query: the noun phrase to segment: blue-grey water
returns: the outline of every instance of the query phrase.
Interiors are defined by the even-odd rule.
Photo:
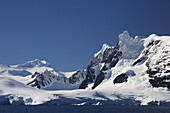
[[[32,106],[17,106],[4,105],[0,106],[0,113],[170,113],[170,106],[115,106],[111,105],[107,106],[62,106],[50,105]]]

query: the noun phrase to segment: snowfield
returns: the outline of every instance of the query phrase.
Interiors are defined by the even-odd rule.
[[[97,85],[97,87],[93,88],[95,82],[89,82],[87,87],[84,89],[78,89],[83,80],[86,80],[83,75],[86,74],[86,70],[82,71],[74,72],[58,72],[53,69],[45,60],[36,60],[28,62],[24,64],[7,66],[0,65],[0,104],[25,105],[53,104],[58,105],[103,105],[111,104],[116,105],[170,105],[170,91],[168,83],[170,84],[170,42],[170,36],[158,36],[154,34],[151,35],[147,38],[134,38],[130,37],[127,31],[126,31],[119,36],[119,49],[122,53],[122,56],[117,59],[119,59],[115,66],[112,67],[101,72],[105,73],[103,81]],[[95,78],[97,78],[104,65],[108,66],[110,64],[104,63],[99,63],[99,65],[93,67],[95,71]],[[102,58],[104,59],[101,55],[105,54],[106,48],[115,48],[104,44],[103,48],[99,52],[94,55],[94,57]],[[36,87],[31,87],[36,84],[41,82],[39,78],[42,74],[41,73],[45,73],[42,80],[45,84],[45,86],[41,85],[40,89]],[[117,77],[121,74],[125,76],[124,82],[119,83],[115,82]],[[157,81],[157,78],[162,78],[160,77],[164,77],[162,82]],[[35,84],[27,85],[31,81],[35,82]],[[41,74],[33,76],[36,71]],[[148,72],[150,69],[152,73]]]

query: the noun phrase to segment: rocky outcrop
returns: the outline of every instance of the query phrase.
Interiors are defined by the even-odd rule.
[[[128,77],[127,77],[126,73],[125,73],[118,75],[114,80],[113,82],[114,84],[119,83],[127,82]]]
[[[97,87],[104,79],[105,77],[105,73],[101,72],[97,77],[92,88],[93,89]]]
[[[170,89],[170,77],[169,76],[159,77],[155,76],[154,78],[149,80],[149,81],[152,85],[154,87],[166,87]]]
[[[170,63],[170,47],[167,46],[162,43],[161,40],[155,40],[153,41],[148,45],[152,47],[148,53],[149,53],[149,57],[147,62],[146,65],[148,68],[147,72],[149,76],[151,79],[149,81],[152,85],[154,87],[165,87],[170,88],[170,66],[167,64]],[[151,51],[153,47],[155,51],[151,53]],[[167,47],[162,47],[165,46]]]
[[[115,47],[111,47],[105,44],[104,44],[101,51],[100,51],[96,54],[95,55],[93,59],[91,60],[90,61],[88,65],[86,71],[87,69],[87,72],[85,80],[80,84],[79,89],[85,89],[88,85],[90,83],[94,82],[94,86],[91,88],[93,89],[99,85],[103,80],[105,78],[105,74],[107,73],[103,72],[115,66],[119,60],[119,58],[120,58],[122,54],[121,55],[121,51],[119,51],[118,43]]]
[[[55,78],[56,80],[56,76],[49,71],[47,69],[45,72],[41,73],[35,72],[35,74],[31,76],[35,79],[33,80],[26,85],[31,85],[32,87],[36,87],[40,89],[41,88],[46,87],[52,84],[54,80]]]
[[[114,84],[120,83],[127,82],[129,77],[132,77],[136,75],[132,70],[128,70],[128,71],[125,72],[127,73],[123,73],[117,76],[113,81]]]
[[[145,46],[145,48],[142,52],[140,56],[133,64],[134,65],[136,65],[144,62],[145,61],[146,61],[146,65],[148,69],[147,68],[147,73],[150,78],[149,82],[150,82],[153,87],[165,87],[170,88],[170,64],[170,47],[167,41],[162,39],[162,38],[158,37],[155,35],[150,35],[147,39],[144,44]],[[165,37],[163,38],[165,39],[167,38]]]
[[[78,70],[77,72],[72,75],[69,79],[69,83],[74,84],[81,82],[83,82],[81,81],[85,79],[86,71],[87,70]]]
[[[68,78],[64,76],[60,75],[56,75],[56,74],[51,72],[51,71],[46,70],[46,71],[42,73],[34,72],[36,73],[32,75],[33,80],[30,82],[26,84],[29,85],[33,87],[36,87],[40,89],[41,88],[46,88],[51,86],[55,83],[53,82],[57,82],[63,84],[80,84],[85,78],[85,76],[84,76],[86,72],[85,70],[79,70],[70,77]]]

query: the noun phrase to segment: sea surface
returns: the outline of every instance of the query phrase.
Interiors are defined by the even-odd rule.
[[[0,113],[170,113],[170,106],[114,106],[112,105],[106,106],[107,105],[103,106],[104,105],[98,106],[65,106],[49,105],[31,106],[19,106],[5,105],[1,105],[0,108]]]

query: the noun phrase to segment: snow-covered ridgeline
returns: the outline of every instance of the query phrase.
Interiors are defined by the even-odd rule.
[[[23,79],[13,79],[13,75],[7,73],[8,71],[3,72],[4,69],[9,70],[9,68],[16,68],[16,66],[12,67],[6,66],[8,67],[2,66],[1,71],[0,78],[0,103],[23,104],[28,104],[32,105],[44,103],[47,104],[53,104],[88,105],[96,105],[109,104],[126,105],[124,104],[133,105],[146,105],[150,104],[161,105],[165,105],[170,104],[170,93],[169,89],[170,79],[170,43],[169,45],[170,36],[163,36],[151,35],[147,38],[134,38],[130,37],[128,32],[126,31],[119,35],[119,40],[116,46],[111,47],[105,44],[102,48],[102,50],[95,54],[93,58],[88,65],[86,70],[83,71],[81,70],[71,74],[65,75],[66,78],[68,78],[65,83],[63,78],[59,83],[55,81],[57,78],[56,73],[59,73],[61,78],[64,77],[64,74],[59,72],[54,73],[53,68],[51,71],[46,68],[46,66],[40,66],[41,68],[45,67],[48,71],[44,71],[39,73],[39,75],[35,75],[32,79],[27,76],[25,77],[19,77]],[[41,89],[38,89],[24,84],[24,79],[29,79],[30,81],[35,80],[39,80],[47,85],[49,81],[53,81],[48,85]],[[82,82],[82,89],[77,89],[79,84],[75,83],[79,80]],[[33,66],[34,69],[39,68],[38,66]],[[78,77],[82,76],[86,78],[80,79]],[[43,61],[43,65],[48,63]],[[45,79],[40,80],[41,77],[44,77]],[[29,68],[30,71],[33,68]],[[53,91],[49,91],[50,88]],[[27,71],[29,69],[25,68]],[[39,79],[34,79],[37,77]],[[51,79],[54,77],[56,79]],[[51,68],[47,66],[49,69]]]

